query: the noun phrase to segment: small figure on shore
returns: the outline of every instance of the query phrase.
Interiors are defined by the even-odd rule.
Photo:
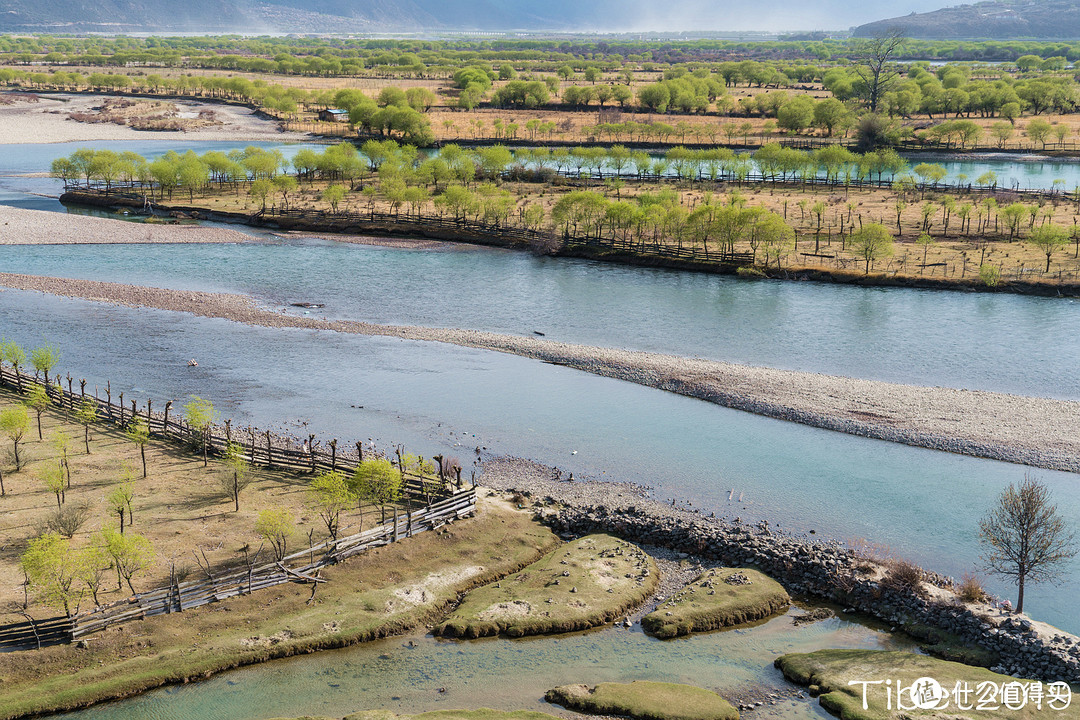
[[[567,482],[573,482],[574,480],[573,472],[570,472]]]
[[[190,367],[194,367],[198,366],[198,362],[193,358],[188,361],[187,365]]]

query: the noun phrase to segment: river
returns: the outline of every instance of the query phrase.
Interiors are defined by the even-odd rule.
[[[169,312],[127,309],[18,291],[0,292],[0,333],[30,348],[46,339],[62,349],[61,369],[135,397],[161,400],[201,394],[238,422],[320,434],[321,439],[399,441],[426,455],[441,451],[461,457],[467,470],[479,450],[529,457],[584,476],[634,481],[718,515],[768,519],[784,529],[843,539],[867,538],[943,572],[960,575],[978,564],[977,521],[1003,486],[1022,478],[1025,468],[854,437],[749,415],[663,392],[516,357],[446,345],[311,331],[256,328]],[[543,258],[488,248],[416,251],[257,234],[246,245],[0,247],[0,270],[245,293],[274,308],[299,300],[327,303],[320,315],[380,322],[544,333],[549,339],[652,350],[832,374],[1080,399],[1075,300],[769,282]],[[757,628],[664,644],[612,630],[557,639],[456,644],[422,638],[418,650],[401,651],[401,641],[275,663],[79,714],[94,717],[264,717],[292,712],[341,712],[359,707],[444,708],[426,692],[459,676],[497,707],[518,707],[544,683],[643,677],[670,679],[678,663],[708,663],[719,654],[761,681],[775,681],[767,659],[800,640]],[[1030,613],[1066,629],[1080,632],[1073,601],[1080,589],[1080,566],[1073,564],[1063,584],[1029,590]],[[42,178],[3,178],[0,202],[62,211],[56,200],[27,193],[56,191],[54,181]],[[1080,477],[1040,471],[1070,523],[1080,527]],[[836,624],[814,631],[818,646],[878,643],[862,625]],[[536,669],[541,681],[500,698],[491,686],[516,666]],[[36,159],[7,153],[0,164],[25,173],[74,148],[38,147]],[[380,655],[409,656],[386,684],[368,679],[382,668]],[[176,143],[108,145],[140,152],[178,147]],[[414,695],[401,692],[402,679],[429,673]],[[560,675],[562,665],[579,671],[596,664],[596,674]],[[993,582],[992,590],[1011,596],[1011,587]],[[798,713],[821,713],[806,703]]]

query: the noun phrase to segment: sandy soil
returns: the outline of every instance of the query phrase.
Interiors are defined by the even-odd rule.
[[[251,236],[234,230],[190,225],[136,223],[113,219],[24,209],[0,205],[0,245],[61,244],[160,243],[234,243],[251,241]]]
[[[248,108],[221,104],[190,101],[175,101],[181,111],[197,113],[203,109],[212,109],[223,124],[186,132],[141,131],[109,123],[82,123],[68,119],[69,113],[84,111],[101,104],[102,98],[96,95],[42,95],[39,102],[17,102],[8,106],[0,106],[0,144],[47,143],[77,142],[99,140],[167,140],[274,141],[311,141],[305,133],[281,132],[276,122],[259,118]]]
[[[919,446],[1053,469],[1080,471],[1080,403],[987,392],[916,386],[748,366],[685,357],[561,343],[547,340],[471,330],[379,325],[355,321],[337,321],[292,315],[258,306],[250,297],[231,294],[170,290],[113,283],[0,273],[0,286],[135,307],[147,307],[226,319],[263,327],[293,327],[441,342],[519,355],[713,402],[719,405],[822,428]]]

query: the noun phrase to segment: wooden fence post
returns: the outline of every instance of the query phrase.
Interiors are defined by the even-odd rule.
[[[357,440],[356,444],[358,455],[358,462],[363,462],[363,453],[362,442],[358,441]]]
[[[168,424],[168,418],[170,409],[174,401],[170,400],[166,402],[164,415],[163,434],[167,437],[169,433]]]
[[[336,456],[337,438],[331,440],[329,444],[331,449],[331,470],[336,472]]]
[[[310,471],[314,474],[316,470],[315,441],[315,435],[310,433],[308,441],[308,450],[310,457]]]
[[[119,402],[120,418],[119,420],[121,427],[124,423],[124,403],[123,392],[119,392]]]

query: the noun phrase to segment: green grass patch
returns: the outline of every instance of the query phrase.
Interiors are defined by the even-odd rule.
[[[949,693],[960,681],[973,689],[980,683],[989,681],[1000,687],[1005,683],[1016,682],[1016,678],[991,672],[987,669],[908,652],[863,650],[822,650],[817,652],[782,655],[775,664],[789,680],[809,687],[812,693],[820,693],[820,705],[845,720],[896,720],[913,717],[976,717],[982,719],[1013,718],[1053,718],[1060,720],[1080,719],[1080,703],[1073,702],[1065,711],[1051,710],[1044,704],[1041,712],[1031,702],[1021,710],[1007,710],[999,694],[996,701],[1000,709],[958,710],[950,696],[948,706],[938,710],[898,709],[894,691],[890,710],[884,684],[870,687],[867,692],[867,708],[863,710],[863,689],[861,685],[848,685],[852,681],[892,680],[892,686],[910,687],[916,680],[927,677],[936,680]],[[907,707],[913,702],[906,692],[903,701]],[[968,702],[976,706],[980,698],[973,696]]]
[[[495,501],[482,501],[478,516],[365,553],[324,571],[327,581],[309,604],[310,587],[288,584],[181,613],[175,613],[109,629],[89,637],[86,649],[70,645],[0,655],[0,719],[78,708],[106,700],[132,695],[158,686],[203,678],[230,668],[406,632],[438,620],[463,591],[507,575],[535,561],[558,543],[556,536],[526,515]]]
[[[365,711],[349,715],[343,720],[556,720],[555,716],[535,711],[504,711],[482,708],[475,710],[447,710],[433,711],[415,715],[399,715],[385,710]]]
[[[434,632],[443,636],[472,638],[501,634],[516,637],[527,635],[583,630],[610,622],[645,600],[659,582],[655,561],[637,546],[608,535],[590,535],[561,546],[540,560],[497,584],[479,588],[469,593],[460,605]]]
[[[739,712],[726,700],[714,692],[695,686],[671,683],[636,681],[629,683],[600,683],[594,689],[584,685],[570,685],[554,688],[546,694],[545,699],[576,711],[611,716],[623,716],[643,720],[737,720]]]
[[[791,603],[788,594],[780,584],[760,572],[750,569],[717,568],[707,571],[642,619],[642,627],[646,632],[663,639],[699,632],[708,631],[765,618],[784,610]],[[733,576],[746,578],[749,584],[733,584],[727,580]]]
[[[915,624],[903,627],[906,633],[922,641],[920,648],[927,653],[943,659],[981,667],[991,667],[997,664],[1000,658],[998,653],[977,646],[965,640],[958,635],[925,624]]]

